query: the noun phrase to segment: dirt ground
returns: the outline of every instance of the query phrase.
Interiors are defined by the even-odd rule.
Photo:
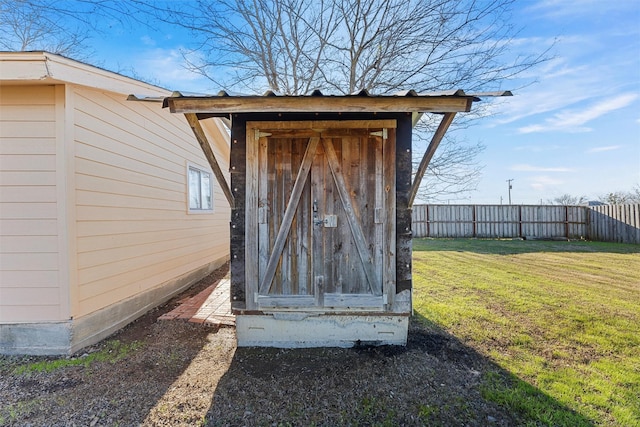
[[[411,321],[409,340],[407,347],[384,347],[300,349],[236,348],[234,328],[213,328],[182,321],[157,321],[158,317],[176,306],[177,301],[202,289],[225,275],[227,270],[220,269],[165,305],[150,312],[112,337],[65,360],[78,362],[77,366],[59,366],[50,371],[24,370],[30,364],[61,359],[38,357],[0,357],[0,425],[19,426],[179,426],[183,425],[230,426],[316,426],[518,425],[518,419],[503,408],[481,397],[482,376],[491,371],[503,375],[498,367],[448,334],[415,318]]]

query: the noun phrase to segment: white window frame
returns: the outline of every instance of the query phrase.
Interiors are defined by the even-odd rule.
[[[214,212],[214,202],[213,185],[214,187],[213,175],[210,169],[206,168],[191,162],[187,162],[186,169],[187,204],[188,213],[193,214],[205,214]],[[201,207],[193,208],[191,202],[192,198],[191,171],[198,172],[199,179],[198,184],[198,201]],[[202,198],[203,194],[202,192],[203,176],[208,176],[209,184],[209,195],[211,202],[210,208],[202,208]]]

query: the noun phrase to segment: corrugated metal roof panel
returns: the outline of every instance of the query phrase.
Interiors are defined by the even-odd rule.
[[[163,102],[163,107],[171,107],[172,112],[215,112],[224,113],[248,111],[249,105],[253,105],[254,111],[262,111],[261,108],[267,108],[272,111],[347,111],[351,105],[355,111],[392,111],[437,112],[469,111],[470,103],[479,101],[484,97],[491,97],[512,96],[511,91],[503,91],[468,93],[461,89],[433,92],[417,92],[413,89],[398,92],[391,95],[374,95],[364,89],[348,95],[325,95],[319,89],[315,89],[308,95],[282,95],[270,90],[261,95],[230,94],[222,89],[216,95],[186,94],[175,92],[169,97],[164,98],[156,97],[146,97],[139,95],[130,95],[128,99],[138,101]],[[454,102],[454,98],[461,99],[466,99],[469,103],[468,107],[464,108]],[[184,105],[189,104],[189,108],[175,108],[178,103]],[[219,102],[221,98],[225,99],[224,106]],[[392,99],[405,99],[405,101],[392,101]],[[315,110],[312,104],[321,108]],[[441,102],[435,100],[440,98]]]
[[[200,98],[222,97],[243,98],[268,97],[324,97],[328,98],[351,97],[370,97],[374,98],[379,97],[428,97],[451,96],[480,98],[485,97],[492,97],[513,96],[511,91],[472,92],[468,93],[461,89],[431,92],[417,92],[413,89],[400,91],[390,95],[380,95],[372,94],[365,89],[346,95],[325,95],[318,89],[314,89],[311,93],[303,95],[283,95],[271,90],[267,90],[263,95],[249,94],[241,94],[237,93],[231,94],[225,90],[221,90],[216,94],[187,93],[173,92],[171,98],[183,97]],[[144,101],[156,101],[163,98],[157,97],[151,97],[133,94],[129,96],[129,100]]]

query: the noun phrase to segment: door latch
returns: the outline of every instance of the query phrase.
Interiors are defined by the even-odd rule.
[[[313,209],[312,207],[313,213],[313,222],[314,226],[317,226],[323,224],[323,221],[318,219],[318,206],[317,199],[314,199],[313,204]]]
[[[318,226],[321,225],[327,228],[333,228],[337,227],[337,215],[325,215],[323,220],[319,219],[316,214],[315,216],[314,214],[314,225]]]
[[[327,228],[333,228],[337,227],[337,215],[324,215],[324,219],[320,219],[318,213],[318,207],[317,200],[313,200],[313,222],[314,226],[323,226]]]

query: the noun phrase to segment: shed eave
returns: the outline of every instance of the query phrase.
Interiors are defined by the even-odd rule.
[[[473,101],[477,99],[471,96],[419,96],[407,97],[387,96],[371,97],[349,96],[324,96],[320,97],[298,96],[266,97],[226,97],[169,97],[164,100],[172,113],[221,114],[252,113],[269,111],[279,113],[313,113],[317,112],[330,113],[383,113],[428,112],[440,113],[455,112],[470,112]]]

